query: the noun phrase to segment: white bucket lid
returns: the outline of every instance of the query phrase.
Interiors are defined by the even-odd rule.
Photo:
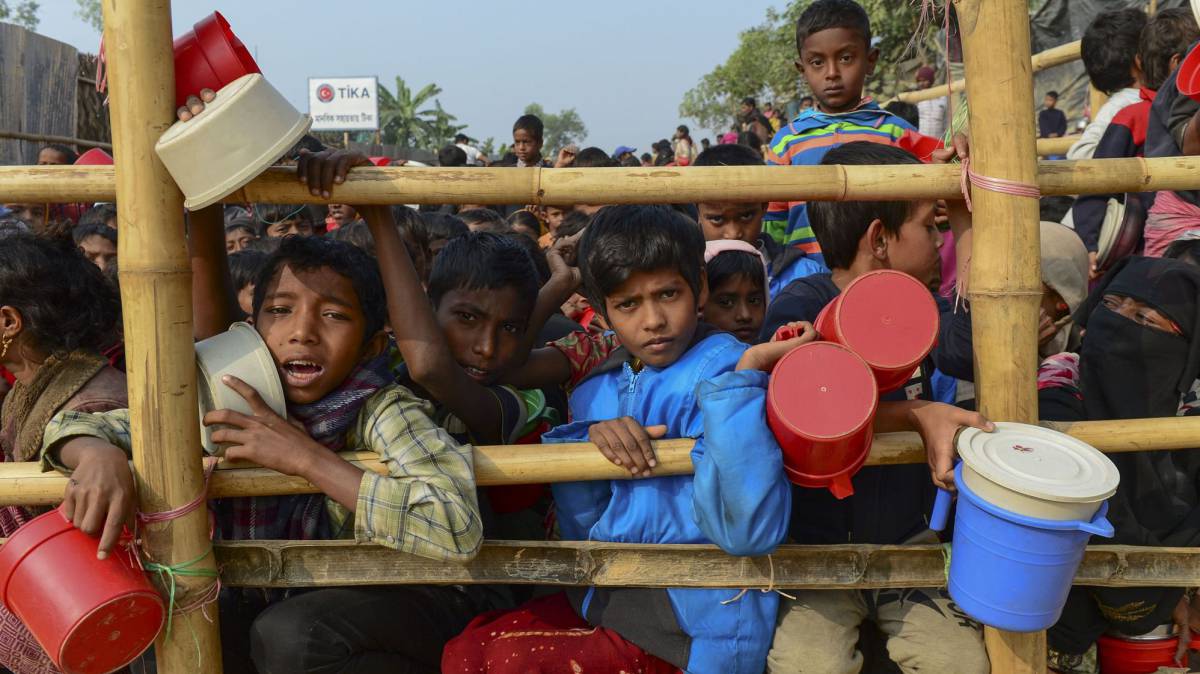
[[[989,433],[973,428],[964,428],[957,439],[957,450],[963,462],[984,478],[1013,491],[1044,500],[1062,502],[1086,502],[1101,501],[1115,494],[1119,480],[1119,473],[1115,465],[1099,450],[1070,436],[1038,426],[999,421],[994,432]]]
[[[187,122],[175,122],[159,139],[154,149],[185,196],[184,208],[194,211],[216,202],[247,184],[277,161],[302,138],[312,124],[311,118],[297,111],[261,74],[253,73],[243,76],[221,88],[200,113]]]

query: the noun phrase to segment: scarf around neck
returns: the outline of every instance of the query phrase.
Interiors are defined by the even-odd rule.
[[[30,461],[40,455],[43,436],[46,427],[56,413],[105,367],[106,361],[98,355],[81,351],[74,351],[61,356],[51,356],[39,368],[32,382],[28,384],[17,382],[5,399],[0,414],[0,438],[10,438],[3,448],[4,461]]]
[[[224,500],[217,505],[217,512],[222,538],[229,540],[309,540],[335,538],[341,535],[342,531],[334,531],[326,506],[327,496],[320,493],[282,496],[246,497]],[[337,388],[316,402],[305,404],[288,404],[288,414],[303,424],[310,437],[333,452],[341,451],[345,447],[346,435],[359,416],[366,401],[376,392],[392,382],[389,354],[385,353],[359,365]]]

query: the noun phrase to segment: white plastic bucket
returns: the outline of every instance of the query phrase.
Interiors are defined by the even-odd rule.
[[[246,323],[239,322],[232,325],[229,330],[195,344],[200,421],[209,411],[228,409],[252,416],[253,411],[241,395],[221,381],[225,375],[235,376],[254,388],[269,407],[282,417],[286,418],[286,402],[276,366],[268,348],[254,328]],[[225,447],[212,441],[212,433],[220,426],[206,427],[201,423],[202,443],[206,452],[217,455],[222,454]]]

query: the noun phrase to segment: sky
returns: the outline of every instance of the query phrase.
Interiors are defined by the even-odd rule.
[[[178,36],[211,11],[219,9],[254,55],[265,76],[301,111],[307,111],[308,77],[375,76],[391,90],[398,74],[415,90],[433,81],[444,89],[439,99],[473,138],[496,137],[497,145],[510,139],[511,124],[530,102],[539,102],[549,113],[574,106],[589,130],[586,145],[597,145],[609,153],[618,145],[629,145],[648,152],[650,143],[670,136],[681,122],[677,109],[684,93],[735,50],[739,31],[762,22],[768,7],[782,5],[784,0],[605,0],[597,3],[580,0],[449,0],[416,2],[409,0],[174,0],[173,33]],[[76,0],[41,0],[39,33],[68,43],[83,51],[96,52],[100,35],[74,15]]]

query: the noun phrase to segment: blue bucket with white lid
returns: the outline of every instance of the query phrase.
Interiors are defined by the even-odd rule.
[[[965,613],[987,625],[1014,632],[1031,632],[1046,629],[1058,620],[1090,536],[1112,537],[1114,530],[1106,518],[1107,500],[1115,491],[1119,475],[1114,465],[1099,451],[1066,435],[1035,426],[999,422],[993,434],[966,428],[957,441],[961,461],[955,470],[958,499],[948,584],[950,596]],[[931,520],[931,528],[939,532],[947,525],[952,493],[939,490]],[[1030,515],[1030,511],[1054,518]],[[1068,517],[1071,512],[1088,515]]]

